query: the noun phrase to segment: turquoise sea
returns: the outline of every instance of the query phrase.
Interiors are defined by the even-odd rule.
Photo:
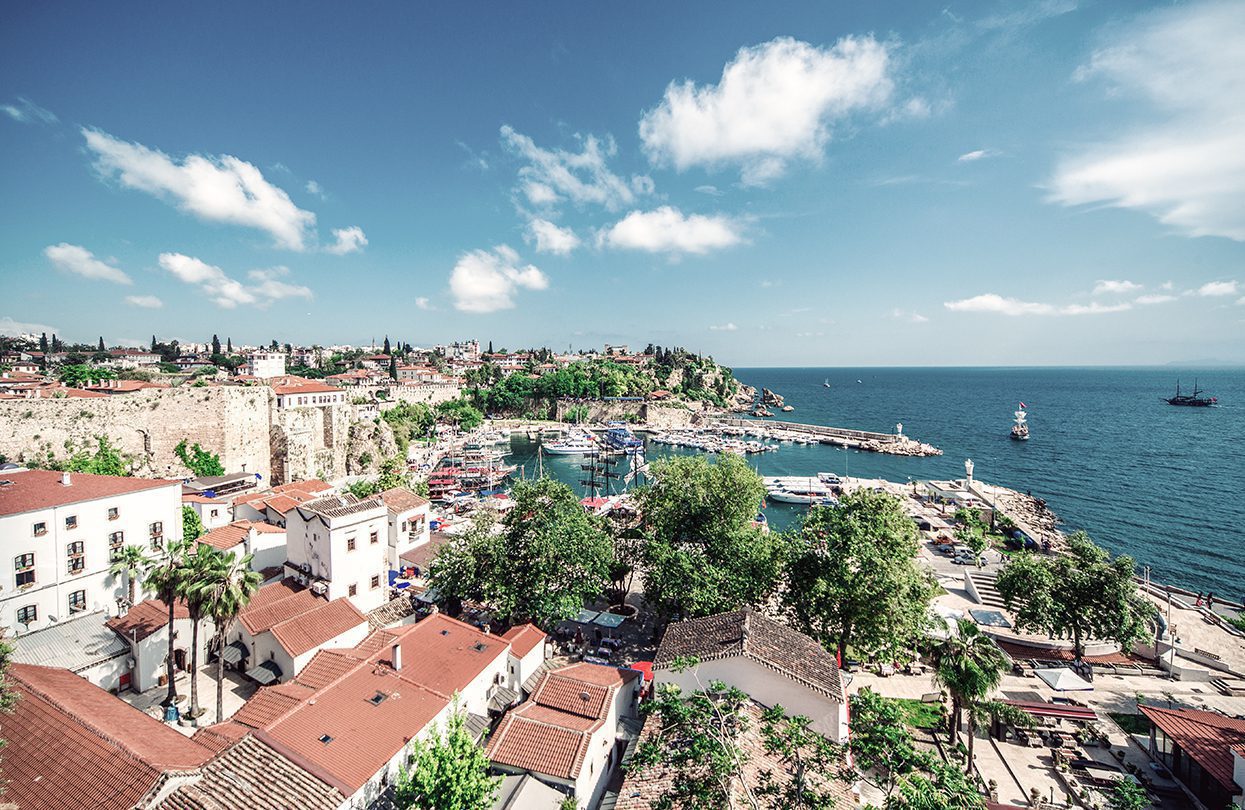
[[[976,478],[1043,497],[1069,529],[1083,529],[1112,552],[1130,554],[1159,581],[1239,599],[1245,598],[1245,368],[747,368],[734,370],[741,382],[777,391],[797,410],[783,417],[792,421],[888,432],[900,421],[906,434],[945,450],[942,457],[908,458],[846,451],[828,446],[783,445],[781,451],[748,458],[764,474],[808,474],[824,471],[895,480],[963,477],[965,458],[974,460]],[[1174,408],[1159,399],[1172,393],[1178,378],[1186,388],[1196,379],[1223,403],[1213,408]],[[1028,406],[1032,440],[1018,443],[1007,438],[1013,412],[1020,400]],[[572,485],[579,481],[581,458],[546,458],[546,470]],[[798,508],[771,503],[767,513],[773,525],[782,528],[798,518]],[[531,472],[536,448],[523,440],[515,440],[515,460]],[[650,459],[676,451],[653,448]]]

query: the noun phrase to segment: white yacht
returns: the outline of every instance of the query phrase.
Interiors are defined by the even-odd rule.
[[[552,455],[581,455],[599,452],[599,448],[592,436],[585,433],[574,434],[551,442],[542,442],[542,446],[545,452]]]

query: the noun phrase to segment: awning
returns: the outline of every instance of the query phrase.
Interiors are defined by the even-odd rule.
[[[610,629],[616,629],[625,621],[627,617],[617,614],[606,612],[602,612],[592,619],[592,623]]]
[[[1090,708],[1065,704],[1058,704],[1035,701],[1030,701],[1007,699],[1000,699],[998,702],[1016,707],[1035,717],[1049,717],[1087,722],[1096,720],[1097,716],[1094,710]]]
[[[429,604],[435,603],[439,597],[439,592],[434,588],[430,587],[423,592],[417,595],[417,599],[422,602]]]
[[[1092,684],[1081,677],[1070,669],[1065,667],[1034,670],[1034,674],[1056,691],[1086,691],[1094,689]]]
[[[600,615],[599,612],[584,608],[579,611],[577,615],[572,621],[581,624],[591,624]]]
[[[222,650],[221,657],[226,665],[237,665],[243,659],[249,656],[249,650],[243,642],[239,639],[228,645]]]
[[[488,705],[489,709],[500,713],[505,711],[519,701],[519,694],[508,688],[499,686],[496,690]]]
[[[247,677],[257,682],[261,685],[269,685],[279,680],[282,676],[282,672],[278,664],[272,661],[265,661],[245,673]]]

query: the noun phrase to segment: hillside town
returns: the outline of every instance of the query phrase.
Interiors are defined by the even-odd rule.
[[[476,340],[417,350],[404,344],[319,348],[161,345],[148,350],[66,346],[40,338],[6,340],[0,381],[6,425],[0,474],[0,543],[9,562],[0,581],[2,799],[20,808],[441,808],[562,810],[728,807],[1224,807],[1245,787],[1245,621],[1235,600],[1162,587],[1080,534],[1066,535],[1040,501],[978,480],[971,460],[959,480],[896,482],[823,474],[814,485],[760,476],[725,445],[643,462],[652,406],[711,419],[750,405],[756,393],[684,350],[482,351]],[[106,409],[127,399],[154,410],[181,389],[262,391],[261,453],[243,455],[242,422],[227,416],[218,435],[197,429],[194,409],[162,412],[164,432],[131,437],[139,412]],[[344,412],[345,462],[294,478],[286,446],[266,443],[275,421]],[[511,442],[532,435],[541,453],[583,456],[594,489],[583,495],[539,471],[520,476],[505,460]],[[68,401],[105,404],[57,448],[42,442],[39,411]],[[767,525],[764,502],[785,500],[805,512],[785,531]],[[643,473],[612,485],[607,470],[621,459]],[[541,397],[541,380],[581,385]]]

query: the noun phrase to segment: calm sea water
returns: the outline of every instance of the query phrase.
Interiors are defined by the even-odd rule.
[[[782,417],[792,421],[888,432],[900,421],[906,434],[944,449],[943,457],[909,458],[846,451],[826,446],[783,445],[780,451],[749,458],[763,475],[800,475],[826,471],[893,480],[963,477],[965,458],[974,460],[976,478],[1044,497],[1069,529],[1083,529],[1112,552],[1131,554],[1156,580],[1238,599],[1245,598],[1245,369],[1121,368],[934,369],[866,368],[751,368],[734,370],[741,382],[779,392],[797,410]],[[1190,386],[1195,378],[1224,404],[1213,408],[1176,408],[1159,399],[1172,393],[1177,379]],[[1021,400],[1028,406],[1032,438],[1026,443],[1007,438],[1014,409]],[[547,472],[577,486],[581,458],[545,458]],[[798,508],[771,503],[767,513],[772,524],[781,528],[798,518]],[[535,445],[516,439],[514,459],[532,474]],[[681,452],[653,447],[650,458]]]

